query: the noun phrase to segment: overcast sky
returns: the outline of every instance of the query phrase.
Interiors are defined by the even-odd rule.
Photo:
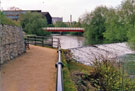
[[[95,7],[102,5],[106,5],[108,7],[114,7],[119,6],[122,0],[1,0],[2,4],[1,5],[5,11],[7,9],[10,7],[14,7],[12,6],[19,7],[17,8],[28,10],[28,9],[35,10],[33,9],[39,10],[46,11],[50,12],[51,16],[54,17],[63,17],[64,21],[69,21],[70,14],[72,15],[73,19],[73,21],[77,21],[80,16],[87,12],[89,12],[95,9]]]

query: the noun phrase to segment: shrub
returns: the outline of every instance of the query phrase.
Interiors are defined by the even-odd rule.
[[[97,61],[98,60],[94,61],[92,67],[94,68],[92,72],[90,72],[90,75],[87,75],[87,73],[83,79],[89,81],[93,87],[94,87],[100,90],[107,91],[119,91],[123,89],[125,90],[123,91],[130,91],[134,89],[135,88],[134,84],[135,84],[131,79],[127,77],[127,74],[123,74],[120,69],[119,65],[115,62],[111,60],[107,60]]]

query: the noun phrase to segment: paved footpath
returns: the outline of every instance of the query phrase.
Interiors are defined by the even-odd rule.
[[[8,63],[3,65],[1,69],[1,83],[0,81],[1,86],[0,91],[55,91],[56,89],[56,71],[55,64],[57,60],[57,50],[49,48],[40,47],[31,45],[30,47],[31,49],[27,51],[27,53],[22,56],[19,57],[12,61],[8,62]]]

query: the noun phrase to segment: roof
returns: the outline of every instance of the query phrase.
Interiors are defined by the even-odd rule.
[[[44,16],[49,15],[51,17],[50,13],[48,12],[41,12],[41,14],[46,15]]]
[[[18,12],[25,11],[28,12],[26,11],[37,12],[41,12],[41,10],[3,10],[3,12]]]

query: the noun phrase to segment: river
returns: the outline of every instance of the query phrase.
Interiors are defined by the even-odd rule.
[[[109,44],[105,44],[90,46],[84,46],[85,39],[84,37],[72,36],[69,35],[65,36],[54,36],[52,37],[59,38],[60,40],[62,50],[63,49],[67,49],[71,50],[74,59],[79,62],[87,65],[90,65],[93,60],[97,59],[102,60],[102,58],[108,58],[110,59],[119,57],[123,57],[125,61],[126,60],[130,60],[131,58],[132,57],[128,55],[130,55],[134,56],[132,59],[133,60],[135,60],[135,56],[135,55],[133,55],[135,52],[135,51],[133,51],[128,47],[126,43],[117,43]],[[124,58],[125,57],[127,58]]]
[[[59,36],[61,35],[57,36],[55,35],[54,34],[53,39],[58,38],[60,39],[61,47],[63,49],[67,49],[76,48],[84,46],[85,38],[84,37],[74,36],[66,35],[68,36]],[[58,44],[53,45],[55,46]]]
[[[74,59],[77,61],[86,65],[91,65],[93,60],[98,59],[100,62],[100,60],[105,59],[111,59],[115,58],[120,59],[116,61],[120,61],[124,64],[123,66],[124,70],[128,72],[129,75],[130,73],[131,78],[133,77],[134,79],[135,71],[135,51],[133,51],[128,47],[127,43],[118,43],[106,44],[102,44],[91,46],[84,46],[85,38],[76,36],[54,36],[52,37],[59,38],[60,40],[62,50],[63,49],[69,49],[71,52],[73,56],[73,60]]]

